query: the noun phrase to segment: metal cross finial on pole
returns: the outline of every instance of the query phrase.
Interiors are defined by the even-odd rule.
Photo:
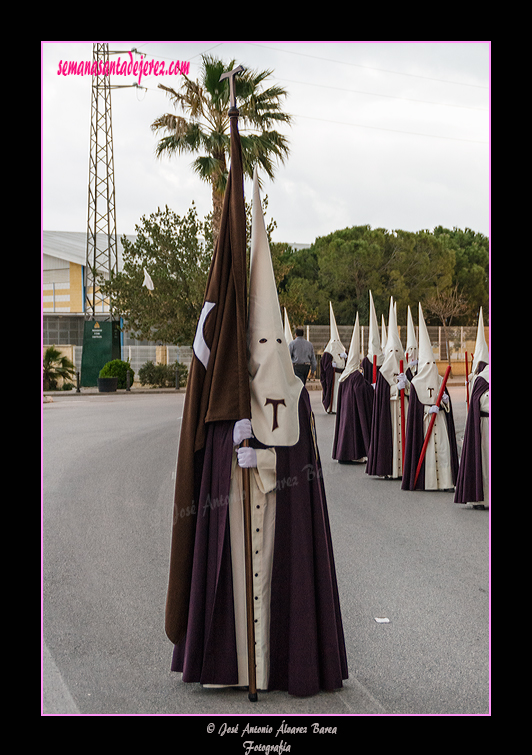
[[[230,93],[230,107],[229,112],[237,110],[236,105],[236,99],[234,83],[234,76],[245,71],[244,66],[240,65],[231,71],[223,73],[220,77],[219,82],[227,78],[229,79]]]

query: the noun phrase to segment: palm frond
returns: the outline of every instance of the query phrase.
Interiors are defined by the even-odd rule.
[[[193,170],[204,180],[210,182],[216,195],[224,192],[227,178],[227,159],[230,150],[229,127],[229,86],[227,81],[220,82],[221,74],[236,67],[235,59],[228,62],[203,54],[201,75],[196,82],[183,75],[180,91],[160,85],[177,109],[181,110],[186,117],[168,114],[160,116],[152,125],[152,132],[164,135],[157,144],[156,155],[190,152],[201,153],[192,164]],[[235,80],[235,88],[240,116],[240,126],[243,162],[246,175],[252,176],[254,166],[258,164],[269,178],[273,178],[276,162],[284,162],[289,153],[289,140],[273,128],[278,124],[290,124],[293,118],[282,110],[282,101],[287,95],[287,91],[278,84],[263,86],[273,71],[245,69]],[[258,133],[242,133],[249,129]]]

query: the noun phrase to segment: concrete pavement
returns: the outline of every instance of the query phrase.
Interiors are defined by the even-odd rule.
[[[44,714],[85,714],[319,715],[486,715],[489,709],[489,513],[454,504],[450,493],[401,492],[400,482],[369,479],[363,467],[339,465],[330,458],[335,417],[322,412],[319,390],[311,392],[326,487],[351,676],[342,690],[304,700],[281,693],[264,693],[251,713],[246,695],[233,690],[206,690],[197,685],[186,685],[168,669],[172,650],[163,630],[174,472],[184,394],[168,388],[161,393],[54,395],[54,403],[43,405],[43,506]],[[462,385],[450,387],[459,439],[465,422],[465,391]],[[377,623],[376,618],[389,618],[389,623]]]

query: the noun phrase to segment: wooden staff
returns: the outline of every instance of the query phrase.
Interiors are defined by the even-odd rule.
[[[469,391],[468,370],[468,354],[466,350],[465,355],[465,367],[466,389],[466,396],[467,410],[469,410]]]
[[[249,700],[253,702],[257,701],[256,672],[255,643],[253,599],[252,541],[250,486],[250,469],[245,467],[241,469],[243,474],[243,504],[245,551],[245,571],[246,593],[247,625],[248,665]],[[243,441],[243,447],[249,447],[249,438]]]
[[[250,701],[257,701],[255,642],[253,600],[252,540],[250,486],[250,469],[243,467],[242,471],[243,475],[243,508],[244,530],[245,560],[246,603],[247,623],[248,677],[249,691],[248,697]],[[229,79],[230,99],[229,115],[239,115],[236,105],[235,76],[246,70],[240,65],[231,71],[223,73],[218,81]],[[245,439],[242,445],[249,448],[249,439]]]
[[[427,432],[418,463],[414,481],[414,490],[415,490],[422,464],[423,463],[430,437],[436,417],[436,413],[433,413],[430,420]],[[451,370],[451,366],[449,365],[444,376],[435,405],[439,408],[447,380]]]
[[[401,420],[401,434],[402,456],[402,469],[404,469],[405,440],[405,414],[404,393],[404,389],[400,389],[400,398]],[[403,373],[404,365],[402,360],[400,360],[400,373]]]

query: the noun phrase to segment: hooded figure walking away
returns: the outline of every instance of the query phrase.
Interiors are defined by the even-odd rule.
[[[293,339],[292,335],[292,331],[288,317],[286,307],[284,309],[284,330],[285,340],[289,346]]]
[[[322,402],[326,412],[331,414],[337,412],[337,402],[339,383],[339,378],[344,369],[345,361],[347,358],[347,354],[343,345],[340,339],[332,305],[330,301],[330,339],[325,348],[321,359],[320,368],[320,378],[322,386]]]
[[[374,364],[376,367],[376,373],[380,370],[384,357],[375,309],[371,290],[369,294],[370,301],[369,320],[368,349],[367,354],[362,361],[362,367],[365,378],[370,385],[376,385],[376,374],[374,380]]]
[[[435,405],[443,379],[439,374],[421,307],[419,304],[419,357],[417,373],[410,385],[408,418],[406,430],[406,441],[402,489],[407,490],[454,490],[458,472],[458,455],[452,405],[449,394],[444,390],[440,407]],[[427,446],[423,463],[416,484],[415,477],[418,464],[431,418],[435,412],[436,417]]]
[[[171,669],[183,672],[183,682],[199,682],[206,686],[245,686],[249,684],[248,626],[246,616],[251,604],[257,690],[285,690],[294,695],[305,696],[340,687],[347,676],[347,663],[327,506],[309,396],[300,379],[294,374],[283,328],[257,182],[255,174],[247,345],[249,358],[246,364],[251,411],[237,420],[214,421],[206,426],[206,444],[196,461],[194,536],[188,550],[192,552],[190,574],[182,576],[190,585],[184,636],[173,632],[175,647]],[[251,526],[252,594],[249,603],[246,596],[245,543],[243,495],[247,475],[249,479]],[[230,348],[226,356],[226,383],[232,381],[234,355]],[[175,573],[170,588],[178,581],[182,575]]]
[[[360,334],[359,317],[357,313],[351,341],[347,364],[339,380],[335,433],[333,442],[332,457],[342,463],[366,462],[370,443],[372,410],[374,397],[374,390],[365,378],[361,368],[360,355]]]
[[[392,478],[400,478],[402,474],[402,426],[407,422],[409,382],[400,369],[400,362],[405,358],[397,327],[393,299],[390,300],[387,336],[383,363],[377,377],[372,415],[371,438],[366,469],[366,473],[373,476]],[[401,401],[401,391],[403,391],[403,401]],[[404,417],[402,412],[404,406]]]
[[[489,482],[489,352],[485,337],[482,308],[480,310],[475,349],[469,388],[469,409],[466,422],[454,502],[463,504],[470,503],[476,508],[489,508],[490,487]]]

